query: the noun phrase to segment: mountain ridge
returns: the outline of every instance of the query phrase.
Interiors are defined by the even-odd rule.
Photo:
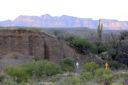
[[[0,21],[0,26],[3,27],[17,26],[32,27],[54,27],[58,28],[62,27],[66,28],[79,27],[87,27],[92,29],[96,29],[98,24],[98,20],[95,20],[91,18],[82,18],[71,16],[66,15],[58,16],[52,16],[48,14],[44,14],[46,15],[36,16],[31,16],[21,15],[15,19],[14,20],[10,20]],[[101,19],[101,21],[103,25],[104,29],[113,30],[117,30],[128,29],[128,21],[121,21],[113,19]]]

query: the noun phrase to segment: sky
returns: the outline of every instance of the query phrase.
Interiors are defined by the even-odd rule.
[[[49,14],[53,16],[57,16],[66,15],[74,16],[78,17],[85,18],[102,19],[100,18],[109,19],[115,19],[124,21],[128,21],[128,0],[0,0],[0,21],[9,19],[13,20],[20,15],[41,16],[39,15],[48,14]]]

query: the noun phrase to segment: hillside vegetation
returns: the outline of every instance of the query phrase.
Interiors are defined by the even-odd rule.
[[[76,65],[77,62],[80,63],[79,61],[83,61],[75,57],[76,58],[67,57],[60,61],[59,60],[59,64],[48,61],[49,60],[34,59],[30,62],[23,64],[15,66],[8,65],[4,67],[4,68],[0,73],[0,85],[128,85],[128,71],[127,73],[128,65],[128,31],[114,31],[110,32],[108,31],[104,31],[102,25],[99,20],[99,25],[97,29],[98,30],[92,31],[91,30],[87,31],[79,31],[81,34],[79,35],[80,34],[73,32],[76,31],[77,33],[77,30],[60,30],[56,29],[50,30],[43,29],[43,31],[47,31],[49,34],[53,34],[59,41],[62,41],[68,45],[73,48],[78,52],[83,55],[87,55],[90,57],[88,58],[93,58],[93,59],[87,62],[85,62],[81,67],[81,63],[80,65]],[[42,32],[42,30],[34,28],[28,29],[35,32]],[[109,65],[107,69],[105,69],[105,63],[109,63],[107,64]],[[97,61],[95,59],[95,58],[101,59],[102,61],[103,62]],[[25,30],[27,29],[21,28],[16,29],[19,30]],[[17,56],[13,56],[13,58],[17,59]],[[82,36],[82,32],[85,32],[85,35],[83,35]],[[96,57],[91,57],[94,56]]]

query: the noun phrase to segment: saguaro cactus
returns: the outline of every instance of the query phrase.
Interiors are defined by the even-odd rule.
[[[101,42],[102,40],[102,31],[103,25],[101,24],[101,20],[99,20],[98,28],[97,35],[98,33],[98,38]]]

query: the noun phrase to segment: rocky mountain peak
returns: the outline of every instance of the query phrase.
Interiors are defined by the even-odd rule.
[[[16,26],[31,27],[53,27],[66,28],[81,27],[85,27],[89,28],[96,29],[98,24],[98,20],[94,20],[89,18],[82,18],[65,15],[59,16],[52,16],[48,14],[44,14],[46,15],[38,16],[28,16],[22,15],[16,18],[15,20],[11,21],[2,21],[0,22],[0,26],[5,26],[3,27],[10,26]],[[104,29],[115,30],[127,29],[128,27],[128,21],[121,21],[110,19],[101,19]]]

